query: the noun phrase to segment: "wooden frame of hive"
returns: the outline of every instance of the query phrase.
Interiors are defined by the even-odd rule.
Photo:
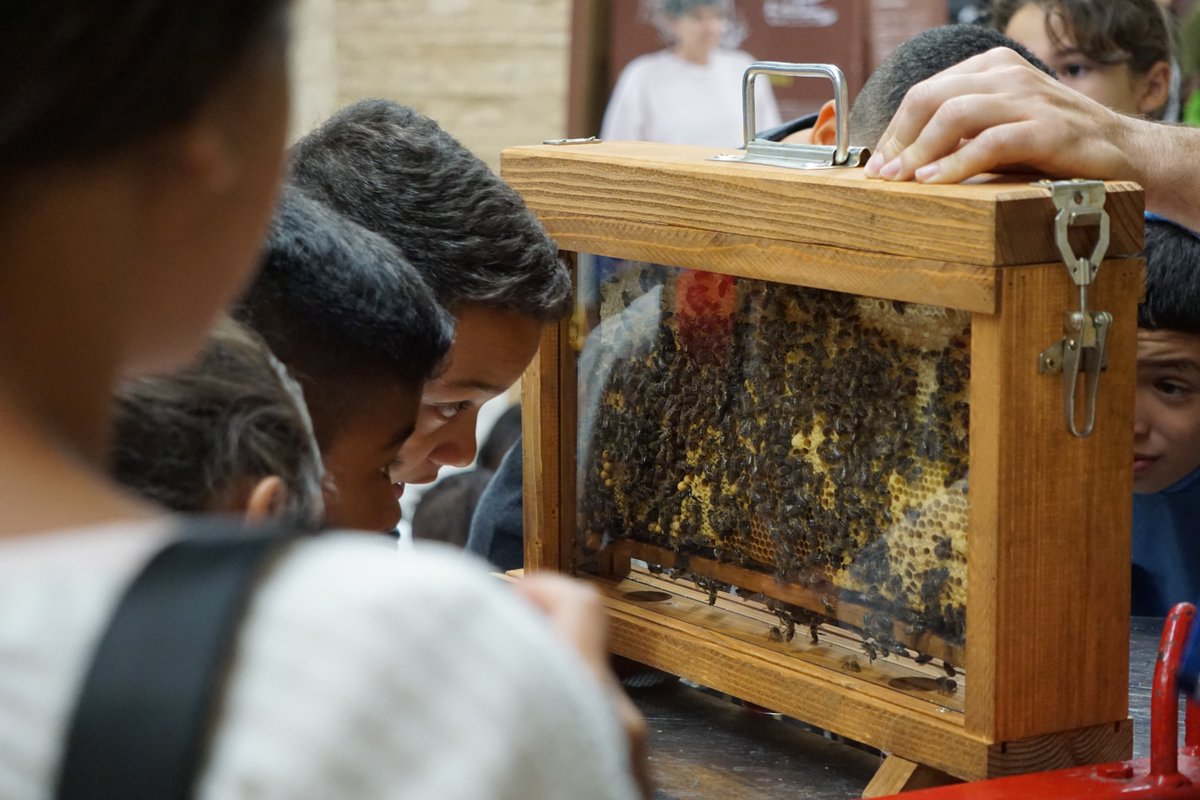
[[[627,558],[615,560],[610,578],[588,576],[606,597],[615,652],[882,749],[896,757],[966,780],[1124,758],[1131,752],[1127,691],[1132,425],[1137,303],[1141,292],[1142,192],[1132,183],[1108,183],[1105,209],[1111,218],[1111,243],[1089,304],[1114,316],[1093,435],[1076,439],[1065,429],[1062,379],[1038,373],[1038,354],[1063,335],[1063,315],[1079,302],[1054,239],[1055,209],[1048,189],[1021,177],[942,187],[867,181],[860,170],[805,171],[710,161],[713,149],[638,143],[513,147],[502,155],[502,172],[565,251],[657,263],[971,312],[970,467],[966,676],[961,713],[867,681],[827,663],[787,655],[758,632],[748,636],[734,602],[711,607],[681,589],[669,605],[631,601]],[[575,521],[576,372],[569,320],[548,328],[523,384],[525,568],[573,572]]]

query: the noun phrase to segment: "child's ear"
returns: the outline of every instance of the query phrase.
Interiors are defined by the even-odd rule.
[[[836,133],[837,117],[835,104],[833,100],[828,100],[821,108],[812,130],[812,144],[832,146],[836,144]]]
[[[192,233],[197,225],[205,224],[213,207],[219,205],[230,190],[236,187],[241,166],[235,144],[214,120],[202,116],[166,133],[148,145],[142,160],[142,194],[143,216],[148,228],[156,232],[160,241],[174,246],[176,240]]]
[[[178,150],[181,166],[192,179],[192,186],[199,186],[213,194],[220,194],[236,183],[241,163],[235,135],[222,124],[222,120],[212,115],[201,115],[178,136]]]
[[[253,524],[260,524],[272,521],[278,517],[283,510],[288,496],[288,490],[282,478],[278,476],[268,476],[258,481],[252,489],[246,502],[245,515],[246,522]]]
[[[1138,111],[1141,115],[1153,117],[1160,116],[1169,99],[1171,80],[1171,65],[1166,61],[1159,61],[1154,64],[1141,80],[1141,93],[1137,103]]]

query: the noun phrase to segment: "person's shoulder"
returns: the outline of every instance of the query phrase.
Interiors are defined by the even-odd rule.
[[[333,532],[298,543],[280,562],[260,593],[268,597],[283,595],[288,598],[283,607],[294,610],[296,602],[307,604],[315,597],[320,597],[322,606],[337,605],[344,611],[407,611],[412,603],[422,606],[430,613],[437,613],[440,602],[463,596],[475,599],[490,597],[501,592],[503,587],[490,577],[481,563],[452,549],[435,546],[398,550],[394,539],[374,534]]]
[[[677,58],[669,49],[665,49],[639,55],[631,60],[622,71],[623,75],[637,76],[669,69],[677,62]]]
[[[719,49],[714,52],[712,57],[730,63],[734,63],[746,68],[757,60],[751,53],[738,49]]]
[[[256,594],[241,635],[203,798],[239,796],[238,787],[252,784],[272,787],[275,796],[423,798],[610,796],[587,793],[581,778],[565,774],[566,765],[596,752],[605,769],[616,769],[618,735],[597,687],[588,683],[581,664],[551,633],[547,624],[476,559],[437,544],[398,551],[393,543],[363,535],[332,534],[299,544],[284,556]],[[540,751],[550,753],[555,764],[531,771]]]

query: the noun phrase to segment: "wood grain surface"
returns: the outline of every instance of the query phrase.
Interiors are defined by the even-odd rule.
[[[1141,260],[1106,262],[1092,296],[1092,308],[1109,310],[1116,318],[1109,336],[1108,366],[1101,379],[1095,431],[1087,438],[1072,437],[1065,427],[1062,377],[1037,374],[1037,354],[1062,336],[1062,314],[1079,302],[1061,263],[1001,273],[1002,310],[997,316],[975,315],[972,329],[967,634],[967,728],[998,743],[1126,719],[1125,677],[1121,670],[1104,669],[1104,664],[1125,664],[1127,659],[1136,324],[1136,306],[1142,279]]]
[[[995,269],[922,258],[879,254],[860,250],[757,238],[741,234],[716,232],[675,225],[609,219],[562,212],[543,212],[540,219],[562,248],[630,260],[717,272],[738,276],[908,302],[916,302],[976,312],[993,313],[997,306]]]
[[[561,354],[560,341],[567,339],[569,322],[565,321],[559,325],[548,325],[544,327],[538,353],[522,376],[522,401],[523,513],[525,568],[530,571],[545,569],[563,571],[564,550],[560,547],[561,533],[560,513],[565,509],[570,516],[574,501],[564,507],[559,484],[560,457],[559,446],[565,438],[574,443],[574,436],[564,437],[560,418]],[[574,369],[566,373],[568,380],[574,380]]]
[[[1048,189],[1035,185],[1031,176],[983,176],[970,183],[940,186],[870,181],[857,169],[803,170],[710,161],[708,157],[722,152],[710,148],[628,142],[559,146],[548,145],[508,148],[501,154],[502,174],[537,215],[552,225],[563,214],[649,226],[652,230],[662,226],[923,259],[954,264],[985,266],[1027,265],[1059,260],[1052,227],[1045,223],[1055,214]],[[1141,251],[1143,202],[1140,188],[1129,182],[1110,182],[1105,206],[1112,220],[1112,256],[1133,255]]]

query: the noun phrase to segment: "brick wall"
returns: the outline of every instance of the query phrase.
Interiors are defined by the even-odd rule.
[[[494,167],[502,148],[511,144],[528,144],[564,134],[570,0],[299,0],[294,14],[293,53],[294,96],[293,133],[299,135],[340,106],[364,97],[387,97],[410,105],[434,118]]]

